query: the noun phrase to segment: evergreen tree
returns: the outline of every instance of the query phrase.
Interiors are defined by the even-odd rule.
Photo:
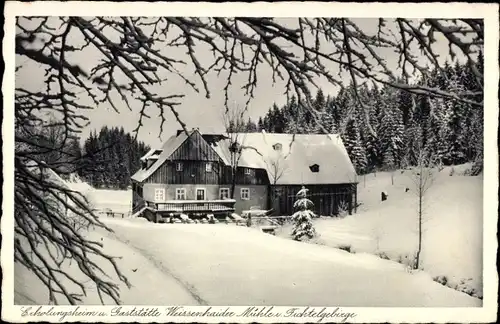
[[[358,174],[366,172],[367,163],[366,158],[366,153],[364,148],[361,142],[359,131],[356,121],[352,118],[347,124],[345,133],[342,137],[343,142],[349,156]]]
[[[312,102],[315,115],[322,127],[313,119],[310,111],[300,106],[294,96],[280,109],[274,104],[263,118],[259,118],[258,129],[264,129],[269,132],[280,132],[302,134],[340,133],[350,157],[358,172],[367,172],[381,168],[395,169],[402,164],[415,165],[417,151],[414,144],[417,137],[429,158],[449,164],[454,164],[482,159],[483,145],[482,141],[484,124],[482,107],[473,107],[466,103],[458,103],[450,99],[434,98],[426,96],[411,94],[403,90],[362,86],[357,89],[357,94],[364,104],[360,105],[358,100],[354,96],[354,89],[352,84],[340,90],[336,96],[325,96],[322,90],[318,90]],[[482,95],[482,83],[468,66],[463,64],[446,62],[442,69],[435,69],[414,82],[424,87],[434,87],[455,92],[471,92],[471,100],[478,101],[478,96]],[[483,57],[481,50],[478,55],[478,61],[482,63]],[[406,80],[399,80],[402,84]]]
[[[82,166],[79,175],[92,185],[98,187],[115,188],[126,189],[130,184],[130,176],[140,169],[140,159],[150,148],[143,143],[136,140],[121,127],[108,128],[105,125],[98,134],[94,129],[85,141],[83,147]]]
[[[379,134],[381,145],[381,149],[383,156],[383,163],[386,168],[392,170],[399,168],[403,152],[403,132],[402,119],[397,108],[393,104],[396,99],[396,94],[391,91],[385,91],[382,96],[385,100],[384,109],[382,113],[383,115],[379,129]]]
[[[397,93],[397,105],[400,111],[401,111],[402,121],[404,128],[408,125],[410,121],[410,117],[411,117],[413,113],[412,108],[413,107],[412,102],[412,94],[406,91],[402,90],[398,90]]]
[[[405,167],[413,166],[417,165],[420,156],[422,137],[422,130],[420,126],[415,123],[413,120],[408,126],[404,133],[404,140],[406,144],[405,149],[403,153],[402,163],[401,164]]]
[[[257,129],[260,133],[260,131],[265,130],[264,123],[262,117],[259,117],[257,127]]]
[[[282,112],[276,104],[273,104],[272,110],[270,110],[270,132],[275,133],[284,133],[285,127],[285,119],[282,113]]]
[[[293,239],[299,241],[303,238],[306,237],[310,239],[317,235],[312,223],[312,219],[317,216],[310,210],[313,206],[312,201],[307,198],[307,190],[303,185],[301,189],[297,194],[297,200],[294,204],[294,209],[297,211],[291,216],[294,223],[292,231],[292,235]]]
[[[326,104],[326,113],[325,115],[326,123],[330,125],[330,133],[338,134],[340,130],[340,125],[342,118],[342,113],[341,106],[337,103],[337,99],[334,97],[328,97]]]
[[[258,128],[256,124],[249,118],[246,125],[246,132],[253,133],[258,131]]]
[[[80,144],[80,140],[78,137],[74,137],[70,139],[69,144],[68,151],[67,149],[69,163],[69,167],[67,171],[70,173],[78,173],[81,168],[83,167],[82,154],[82,148]]]
[[[291,134],[295,133],[296,134],[301,134],[302,132],[301,128],[302,124],[301,120],[303,114],[302,109],[299,109],[298,103],[296,97],[293,95],[287,104],[284,109],[289,117],[285,126],[284,132]]]
[[[309,124],[310,129],[310,133],[321,134],[330,133],[331,126],[331,122],[326,113],[326,99],[322,90],[319,89],[313,102],[314,118],[311,118],[310,125]]]
[[[445,133],[445,140],[447,143],[447,148],[443,155],[443,163],[447,165],[466,163],[466,155],[464,151],[467,146],[467,141],[464,136],[465,126],[465,117],[464,119],[465,104],[458,103],[448,99],[446,102],[448,118],[447,119],[447,129]],[[450,87],[458,91],[463,91],[465,87],[461,83],[460,76],[454,73],[450,76],[449,85]]]
[[[383,153],[382,144],[379,137],[374,136],[368,129],[364,115],[363,107],[360,107],[357,111],[357,117],[361,126],[360,130],[363,135],[363,148],[365,146],[367,170],[371,171],[381,167],[383,162]],[[372,128],[376,131],[377,135],[379,134],[382,121],[383,113],[384,101],[380,92],[376,87],[367,92],[367,96],[365,102],[371,103],[369,106],[369,121]]]

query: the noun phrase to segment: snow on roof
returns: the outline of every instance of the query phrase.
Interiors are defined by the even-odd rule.
[[[242,152],[238,166],[266,170],[271,183],[282,184],[322,184],[351,183],[356,182],[356,173],[341,139],[338,134],[317,135],[313,134],[278,134],[261,132],[261,133],[207,134],[201,135],[221,158],[226,165],[230,165],[231,157],[230,148],[232,138],[242,145]],[[193,132],[192,130],[188,135],[184,132],[170,138],[165,142],[158,160],[148,169],[142,169],[132,176],[134,181],[142,182],[161,166],[169,157]],[[319,172],[313,172],[310,167],[315,164],[319,166]]]
[[[282,184],[318,184],[351,183],[356,181],[356,173],[341,139],[338,134],[317,135],[313,134],[294,134],[254,133],[239,133],[231,134],[214,144],[210,144],[229,166],[230,154],[229,148],[231,139],[238,141],[244,147],[238,165],[244,167],[266,169],[271,183]],[[310,167],[316,163],[319,167],[319,172],[312,172]],[[216,135],[203,135],[213,139]]]
[[[144,161],[150,158],[158,158],[162,151],[162,149],[153,148],[149,150],[144,156],[139,159],[143,161]]]
[[[157,159],[152,166],[146,169],[141,169],[136,172],[131,178],[133,180],[138,182],[142,182],[154,173],[170,156],[187,138],[197,130],[193,130],[186,133],[187,132],[182,132],[177,135],[171,136],[163,145],[160,153]],[[155,153],[156,150],[151,150],[141,159],[146,159]]]

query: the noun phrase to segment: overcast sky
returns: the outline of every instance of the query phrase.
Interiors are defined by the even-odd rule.
[[[189,128],[199,127],[202,132],[223,132],[223,124],[221,114],[223,110],[224,96],[222,90],[227,80],[225,76],[218,77],[214,72],[206,77],[211,91],[211,98],[206,98],[204,92],[197,93],[178,78],[173,77],[159,87],[157,91],[164,94],[177,93],[184,93],[185,97],[177,108],[181,118]],[[107,104],[103,104],[85,113],[91,123],[82,133],[82,140],[86,138],[91,130],[95,129],[99,130],[103,125],[114,126],[123,126],[126,131],[132,131],[137,125],[139,116],[138,111],[139,105],[135,102],[133,111],[129,111],[123,103],[118,114]],[[271,105],[276,102],[279,106],[286,102],[284,83],[280,82],[273,85],[270,68],[259,70],[257,87],[254,98],[249,105],[249,116],[256,121],[259,116],[263,116]],[[139,133],[139,139],[152,146],[158,146],[178,129],[179,125],[170,111],[166,115],[167,121],[164,127],[165,133],[159,139],[160,118],[153,114],[150,119],[144,121],[144,126]],[[33,90],[44,90],[43,78],[44,70],[17,55],[15,64],[24,66],[16,75],[16,87],[26,87]],[[95,50],[90,49],[72,56],[68,59],[72,62],[77,63],[88,70],[92,68],[99,56]],[[231,93],[232,97],[230,101],[233,105],[243,106],[247,99],[235,85]],[[361,29],[368,31],[376,31],[377,19],[366,19],[355,19]],[[321,79],[316,81],[326,94],[335,94],[337,89],[327,81]],[[396,67],[398,56],[388,51],[380,54],[387,60],[389,66]],[[195,74],[192,66],[189,65],[181,71],[186,78],[193,80],[200,80]],[[211,54],[201,49],[197,54],[198,58],[202,63],[211,61]],[[447,53],[447,46],[446,42],[441,42],[435,49],[442,54]],[[176,53],[167,53],[181,58],[186,53],[184,48]],[[246,75],[239,75],[235,77],[236,85],[247,77]],[[74,35],[74,41],[78,42],[79,35]]]

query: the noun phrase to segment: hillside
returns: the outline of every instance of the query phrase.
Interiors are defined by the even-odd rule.
[[[446,167],[438,174],[424,199],[423,208],[424,213],[422,262],[424,271],[433,277],[446,276],[447,285],[478,296],[482,296],[483,214],[483,182],[481,176],[463,176],[464,172],[471,166]],[[410,170],[394,172],[394,185],[391,184],[391,174],[386,172],[367,175],[359,178],[358,199],[362,203],[357,214],[340,218],[320,218],[313,223],[320,236],[313,243],[334,247],[349,248],[352,252],[359,253],[383,254],[392,260],[407,263],[417,246],[417,196],[410,175]],[[291,224],[281,229],[279,236],[289,237]],[[388,200],[381,202],[381,191],[388,193]]]

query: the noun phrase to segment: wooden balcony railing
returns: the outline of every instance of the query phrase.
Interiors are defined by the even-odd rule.
[[[163,213],[172,213],[177,214],[181,213],[185,214],[200,213],[223,213],[234,212],[235,200],[233,199],[227,199],[223,200],[174,200],[162,202],[154,202],[146,201],[147,206],[154,209],[156,212]]]

